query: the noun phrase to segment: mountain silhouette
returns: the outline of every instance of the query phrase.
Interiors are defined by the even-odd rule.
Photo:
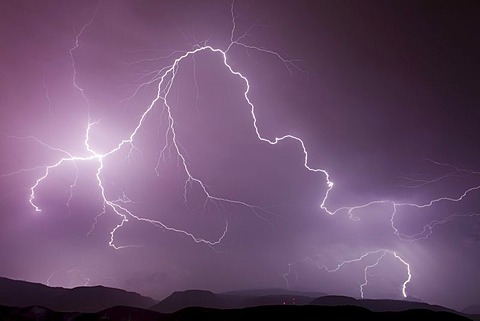
[[[201,314],[206,314],[204,319],[213,320],[219,315],[226,317],[222,312],[211,312],[218,309],[238,311],[250,308],[257,308],[271,306],[278,306],[293,305],[302,306],[335,307],[341,310],[353,311],[352,308],[361,308],[373,313],[381,313],[382,318],[387,316],[392,312],[395,317],[398,313],[403,316],[414,316],[425,315],[436,318],[450,315],[459,316],[459,312],[444,307],[421,302],[402,300],[368,299],[357,299],[345,296],[327,296],[313,297],[320,293],[271,289],[249,290],[218,293],[200,290],[177,291],[150,309],[155,311],[176,316],[178,311],[184,320],[189,320],[191,311]],[[479,320],[476,316],[465,313],[461,316],[471,320]],[[257,310],[261,315],[264,310]],[[430,314],[437,311],[441,314]]]
[[[277,289],[263,289],[261,290],[253,290],[235,291],[220,293],[214,293],[209,291],[199,290],[191,290],[174,292],[172,295],[150,308],[155,311],[165,313],[172,313],[188,307],[201,307],[206,308],[229,309],[271,305],[282,305],[307,304],[316,298],[315,293],[303,293],[298,291],[294,291]]]
[[[176,292],[158,303],[152,299],[132,292],[100,286],[80,287],[72,289],[54,288],[39,284],[22,281],[0,278],[0,320],[19,321],[98,321],[102,320],[119,321],[131,320],[140,321],[208,320],[212,321],[261,320],[342,320],[346,319],[391,320],[420,320],[424,319],[459,320],[479,320],[477,315],[463,315],[453,310],[420,302],[388,300],[356,299],[344,296],[332,296],[310,297],[319,293],[283,290],[252,290],[218,293],[202,290],[191,290]]]
[[[175,312],[187,307],[221,308],[228,308],[230,304],[219,295],[209,291],[203,290],[188,290],[186,291],[178,291],[173,293],[165,299],[150,308],[151,310],[164,313],[170,313]]]
[[[157,301],[133,292],[100,286],[86,287],[79,287],[71,289],[49,287],[45,285],[5,278],[0,278],[0,305],[17,307],[42,306],[56,311],[87,312],[96,312],[110,307],[122,305],[127,306],[143,308],[147,308],[155,304]]]
[[[473,305],[469,306],[461,311],[464,313],[469,314],[476,314],[480,315],[480,304],[476,304],[478,305]]]
[[[403,300],[372,299],[359,299],[343,296],[325,296],[316,299],[310,302],[311,305],[330,306],[344,306],[346,305],[362,307],[375,312],[396,311],[403,311],[415,309],[422,309],[434,311],[443,311],[447,312],[458,313],[457,311],[440,306],[427,304],[427,303]]]
[[[386,320],[390,321],[403,320],[445,320],[458,321],[462,320],[466,321],[471,319],[460,315],[442,311],[420,310],[412,310],[397,312],[374,312],[364,308],[356,306],[328,306],[298,305],[282,305],[280,306],[264,306],[225,310],[201,308],[187,308],[162,318],[169,321],[180,320],[184,321],[197,320],[222,321],[259,320],[277,320],[314,321],[321,320],[325,321],[334,320]]]
[[[0,277],[0,305],[24,307],[35,305],[45,305],[51,299],[63,294],[67,290],[62,288],[53,288],[45,285]]]
[[[36,306],[24,308],[4,307],[0,306],[0,319],[12,321],[62,321],[66,320],[75,321],[123,321],[127,320],[144,321],[188,321],[207,320],[211,321],[276,320],[308,321],[319,320],[327,321],[334,320],[370,320],[374,321],[381,320],[395,321],[400,320],[440,320],[463,321],[472,320],[464,316],[442,311],[420,310],[412,310],[397,312],[374,312],[358,306],[317,306],[307,305],[303,306],[287,305],[279,306],[264,306],[239,309],[215,309],[196,307],[187,308],[171,314],[164,314],[139,308],[119,306],[93,313],[56,312],[46,308]]]
[[[472,305],[462,310],[462,313],[466,315],[467,315],[474,320],[479,321],[480,321],[480,305],[478,304],[476,305]]]

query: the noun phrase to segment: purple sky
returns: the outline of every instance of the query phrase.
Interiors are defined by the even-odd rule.
[[[223,291],[247,288],[280,288],[305,289],[359,297],[362,289],[366,298],[403,298],[402,289],[411,297],[456,308],[480,302],[480,212],[478,198],[480,185],[478,137],[480,68],[479,5],[473,1],[450,2],[320,1],[236,1],[234,5],[234,33],[230,1],[110,1],[8,1],[0,3],[0,148],[0,275],[63,287],[100,284],[128,289],[159,299],[176,290],[195,288]],[[245,98],[246,78],[249,84],[248,99],[253,103],[260,137],[269,141],[288,134],[301,139],[309,153],[307,169],[300,140],[287,138],[273,145],[258,138],[250,105]],[[236,76],[226,67],[222,52],[213,52],[204,46],[222,50]],[[33,201],[29,202],[31,189],[40,178]],[[91,124],[87,148],[85,140],[89,120]],[[150,111],[160,85],[160,98]],[[329,191],[327,171],[334,188]]]

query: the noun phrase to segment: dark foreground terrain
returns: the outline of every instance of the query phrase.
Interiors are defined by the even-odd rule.
[[[39,284],[22,281],[0,278],[0,321],[106,321],[162,321],[193,320],[224,321],[246,320],[250,321],[261,320],[326,320],[407,320],[411,321],[422,320],[480,320],[480,315],[476,314],[476,306],[470,307],[462,313],[443,307],[415,301],[403,300],[378,300],[358,299],[342,296],[328,296],[323,293],[294,291],[281,289],[254,290],[217,293],[201,290],[178,291],[159,302],[132,292],[98,286],[73,288],[75,289],[54,288]]]
[[[210,321],[265,320],[352,320],[473,320],[467,317],[443,311],[419,310],[411,310],[396,312],[373,312],[365,308],[354,306],[318,306],[308,305],[302,306],[282,305],[280,306],[264,306],[239,309],[217,309],[194,307],[186,308],[171,314],[163,314],[149,310],[130,307],[115,307],[95,313],[55,312],[46,308],[36,306],[24,308],[0,307],[0,320],[17,321],[98,321],[102,320],[121,321],[173,321],[206,320]]]

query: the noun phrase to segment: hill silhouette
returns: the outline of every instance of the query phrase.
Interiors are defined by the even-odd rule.
[[[175,292],[164,300],[151,307],[152,310],[164,313],[172,313],[188,307],[198,307],[224,309],[234,309],[259,306],[272,305],[289,305],[298,304],[302,305],[310,303],[316,297],[314,293],[304,293],[297,291],[274,289],[264,289],[260,290],[254,290],[236,291],[221,293],[215,293],[203,290],[191,290]]]
[[[0,320],[19,321],[53,321],[68,320],[72,321],[121,320],[151,321],[196,320],[220,320],[224,321],[247,320],[330,320],[357,319],[380,320],[432,319],[453,320],[479,320],[478,315],[463,315],[455,311],[442,307],[419,302],[390,300],[356,299],[344,296],[323,296],[314,298],[319,293],[271,289],[239,291],[219,293],[201,290],[192,290],[177,292],[158,303],[152,299],[132,292],[100,286],[88,287],[80,287],[72,289],[54,288],[39,284],[22,281],[0,278]]]
[[[330,306],[345,306],[345,305],[362,307],[375,312],[396,311],[403,311],[417,309],[436,311],[441,311],[454,313],[458,313],[457,311],[436,305],[431,305],[426,303],[404,300],[371,299],[359,299],[343,296],[325,296],[316,299],[310,302],[311,305]]]
[[[16,307],[42,306],[56,311],[87,312],[96,312],[111,307],[122,305],[143,308],[147,308],[155,304],[157,301],[133,292],[100,286],[86,287],[80,287],[69,289],[54,287],[50,287],[40,284],[4,278],[0,278],[0,305]]]
[[[480,315],[480,304],[476,304],[478,305],[473,305],[469,306],[461,311],[464,313],[471,314],[476,314]]]
[[[178,291],[173,293],[165,299],[150,308],[151,310],[164,313],[170,313],[178,311],[187,307],[219,308],[228,308],[230,304],[222,296],[209,291],[201,290],[189,290],[185,291]]]
[[[317,306],[307,305],[303,306],[287,305],[279,306],[264,306],[239,309],[213,309],[197,307],[186,308],[171,314],[164,314],[139,308],[119,306],[93,313],[56,312],[46,308],[37,306],[25,308],[0,307],[0,319],[12,321],[62,321],[66,320],[77,321],[99,321],[103,320],[116,321],[134,320],[139,321],[188,321],[207,320],[211,321],[270,320],[285,320],[305,321],[322,320],[326,321],[333,320],[384,320],[394,321],[401,320],[440,320],[463,321],[472,320],[464,316],[442,311],[420,310],[412,310],[397,312],[374,312],[358,306]]]

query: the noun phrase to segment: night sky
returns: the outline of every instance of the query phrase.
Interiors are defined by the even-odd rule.
[[[194,288],[221,291],[255,288],[289,288],[360,297],[401,299],[408,298],[458,308],[480,303],[480,151],[478,146],[480,111],[480,4],[474,1],[235,1],[232,14],[231,1],[157,0],[44,1],[6,0],[0,1],[0,276],[65,287],[99,284],[131,290],[160,299],[174,291]],[[302,143],[309,153],[306,167]],[[274,144],[268,144],[285,135],[292,135]]]

